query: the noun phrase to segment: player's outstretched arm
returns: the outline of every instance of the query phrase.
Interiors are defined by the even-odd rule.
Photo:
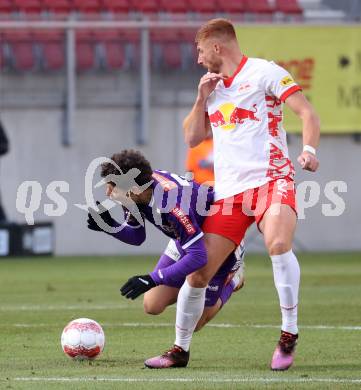
[[[205,266],[207,262],[207,255],[203,238],[201,238],[188,247],[186,254],[173,264],[167,267],[154,271],[147,275],[138,275],[131,278],[120,288],[121,295],[133,300],[150,289],[158,285],[177,286],[185,281],[187,275]]]
[[[319,162],[316,156],[316,149],[319,143],[320,133],[320,120],[312,105],[308,101],[304,95],[300,92],[296,92],[287,98],[285,102],[291,109],[302,120],[303,128],[302,126],[303,142],[303,150],[298,159],[299,162],[303,169],[314,172],[318,169]]]
[[[208,73],[200,79],[198,87],[198,92],[196,100],[191,111],[183,122],[183,126],[185,137],[185,142],[191,147],[195,147],[205,139],[210,130],[210,123],[207,115],[206,114],[206,102],[208,97],[213,91],[219,81],[224,78],[222,74]]]
[[[160,285],[163,284],[172,287],[177,287],[181,283],[183,283],[187,276],[192,273],[201,268],[207,264],[207,254],[203,238],[200,238],[186,249],[186,254],[173,264],[163,268],[157,270],[150,273],[150,275],[155,282]]]
[[[146,237],[145,226],[139,224],[133,217],[132,219],[130,214],[124,223],[120,224],[111,216],[110,212],[106,209],[97,201],[96,203],[98,207],[99,211],[97,211],[92,208],[88,208],[88,218],[87,223],[90,230],[103,232],[127,244],[138,246],[144,242]],[[113,228],[117,228],[115,233],[113,232]]]

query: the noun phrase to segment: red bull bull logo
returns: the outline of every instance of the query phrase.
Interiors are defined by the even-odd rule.
[[[224,103],[213,113],[209,115],[209,119],[213,127],[220,127],[224,130],[233,130],[237,124],[243,124],[245,120],[260,121],[260,119],[256,117],[257,107],[256,103],[253,106],[253,110],[244,109],[244,108],[237,107],[232,103]]]

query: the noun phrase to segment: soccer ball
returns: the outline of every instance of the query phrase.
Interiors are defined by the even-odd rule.
[[[105,337],[102,327],[95,321],[87,318],[80,318],[74,320],[67,324],[62,333],[61,338],[61,343],[64,353],[74,359],[83,360],[88,360],[96,358],[104,349]]]

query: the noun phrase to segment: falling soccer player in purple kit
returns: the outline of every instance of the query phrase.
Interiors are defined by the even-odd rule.
[[[207,289],[201,288],[181,289],[188,275],[207,264],[207,255],[201,227],[205,218],[209,213],[213,202],[213,191],[211,187],[203,186],[172,173],[158,170],[153,171],[149,163],[139,151],[125,150],[120,153],[114,154],[109,161],[103,164],[101,174],[106,184],[106,195],[123,206],[124,214],[124,223],[117,222],[103,206],[97,202],[99,211],[90,208],[88,216],[88,229],[102,231],[130,245],[141,245],[146,237],[144,218],[172,239],[165,250],[152,273],[131,277],[121,288],[121,294],[127,298],[134,299],[144,293],[144,310],[150,314],[160,314],[168,306],[176,302],[179,294],[188,294],[188,306],[183,308],[184,313],[190,312],[198,317],[198,322],[194,330],[198,330],[211,320],[229,299],[233,292],[239,290],[243,285],[243,266],[244,248],[242,244],[228,257],[210,282]],[[166,361],[173,367],[184,367],[188,364],[189,352],[178,347],[176,338],[173,349],[167,351]],[[205,294],[205,306],[199,306],[199,294]],[[148,359],[144,364],[151,368],[157,368],[155,362]],[[172,360],[172,353],[177,353],[177,363]],[[184,359],[179,359],[179,354],[184,355]],[[177,322],[177,326],[181,327],[182,323]]]

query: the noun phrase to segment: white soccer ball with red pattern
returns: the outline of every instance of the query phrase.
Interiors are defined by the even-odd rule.
[[[61,337],[61,343],[64,353],[74,359],[83,360],[88,360],[96,358],[103,351],[105,342],[105,336],[102,327],[94,320],[86,318],[80,318],[72,321],[64,328]]]

